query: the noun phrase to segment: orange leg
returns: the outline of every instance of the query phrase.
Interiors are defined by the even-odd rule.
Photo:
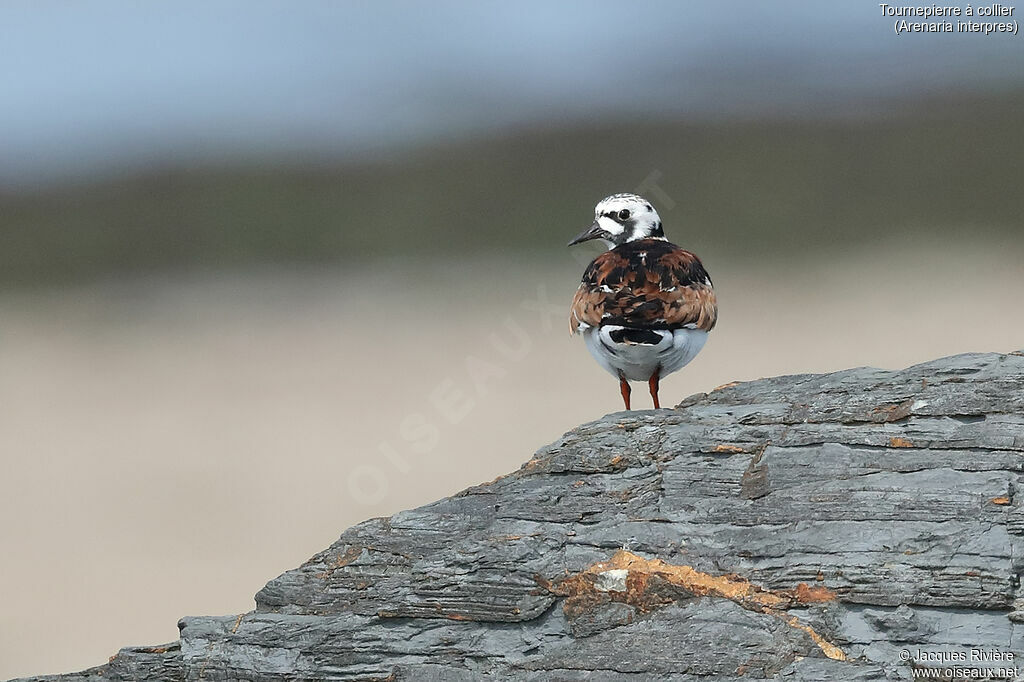
[[[659,388],[659,372],[656,370],[649,380],[650,393],[653,399],[654,408],[659,410],[660,406],[658,394]]]
[[[631,410],[630,403],[631,388],[626,380],[620,377],[620,390],[621,394],[626,410]]]

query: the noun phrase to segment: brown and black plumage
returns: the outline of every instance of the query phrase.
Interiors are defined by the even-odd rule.
[[[658,392],[660,379],[684,366],[698,353],[717,320],[717,302],[711,279],[697,256],[667,241],[664,237],[660,219],[650,203],[638,195],[620,194],[606,198],[597,206],[594,224],[571,243],[600,238],[613,248],[595,259],[587,268],[572,303],[569,321],[571,333],[583,333],[589,351],[603,367],[619,379],[623,400],[628,410],[630,405],[628,381],[648,381],[655,407],[659,407]]]
[[[690,325],[709,332],[717,321],[716,297],[710,279],[701,262],[695,255],[666,241],[653,239],[642,239],[621,245],[597,257],[587,268],[574,298],[570,315],[570,332],[577,333],[581,322],[594,328],[602,323],[642,329],[673,329]]]

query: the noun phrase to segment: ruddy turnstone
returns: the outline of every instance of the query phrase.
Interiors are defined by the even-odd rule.
[[[569,323],[572,334],[582,333],[588,350],[601,366],[618,379],[625,408],[630,409],[630,381],[648,381],[655,408],[659,408],[659,383],[662,378],[686,365],[700,352],[717,320],[717,302],[711,279],[697,256],[667,241],[664,235],[661,219],[651,203],[639,195],[626,193],[608,196],[596,205],[594,223],[570,242],[569,246],[593,239],[601,239],[611,249],[593,260],[586,270],[572,303]]]

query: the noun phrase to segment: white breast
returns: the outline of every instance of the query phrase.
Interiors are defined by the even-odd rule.
[[[610,333],[623,328],[615,325],[603,325],[598,328],[586,328],[583,333],[588,350],[603,368],[617,378],[622,377],[631,381],[647,381],[657,370],[661,378],[678,370],[690,362],[702,350],[707,338],[707,331],[696,329],[655,330],[662,340],[655,344],[617,343],[611,339]]]

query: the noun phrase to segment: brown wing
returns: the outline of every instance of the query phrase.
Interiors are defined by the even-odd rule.
[[[587,269],[573,300],[569,319],[571,333],[579,332],[581,324],[592,326],[611,324],[634,328],[671,329],[687,326],[710,331],[717,321],[717,301],[710,278],[699,259],[693,254],[662,240],[639,240],[616,247],[595,259]]]

